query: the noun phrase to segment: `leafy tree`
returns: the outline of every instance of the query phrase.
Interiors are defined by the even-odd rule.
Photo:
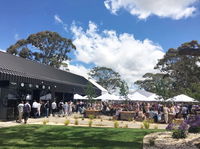
[[[122,81],[120,87],[120,96],[124,97],[126,100],[129,98],[127,97],[129,92],[129,88],[126,82],[124,81]]]
[[[45,31],[41,32],[37,32],[39,33],[29,35],[27,39],[23,39],[18,41],[13,45],[10,46],[7,50],[7,52],[14,55],[18,55],[21,57],[29,59],[48,65],[58,68],[59,68],[63,61],[68,60],[70,59],[67,54],[72,51],[76,49],[75,45],[73,44],[71,40],[60,36],[58,33],[49,31]]]
[[[120,87],[121,89],[123,83],[124,83],[121,78],[120,74],[116,72],[110,68],[104,67],[94,67],[89,73],[90,76],[96,80],[98,84],[99,84],[103,87],[109,91],[107,92],[113,93],[118,91],[116,90],[120,90]]]
[[[88,99],[91,104],[92,107],[93,100],[96,95],[95,89],[93,87],[92,83],[89,82],[87,85],[86,90],[85,88],[85,93]]]
[[[161,71],[161,73],[153,74],[151,74],[150,78],[145,78],[145,76],[144,75],[145,80],[139,81],[136,82],[136,84],[145,89],[167,98],[172,97],[179,94],[186,94],[197,99],[200,99],[198,95],[197,95],[199,91],[198,91],[194,88],[198,88],[200,83],[200,68],[198,64],[200,59],[199,59],[200,54],[198,55],[199,48],[200,46],[197,41],[192,41],[183,44],[179,47],[175,49],[173,48],[169,49],[166,53],[163,58],[159,60],[155,68]],[[164,78],[162,77],[165,76]]]

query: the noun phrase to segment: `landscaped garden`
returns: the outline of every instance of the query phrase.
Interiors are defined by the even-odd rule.
[[[17,149],[22,148],[26,149],[31,148],[57,148],[55,149],[62,148],[71,148],[69,149],[78,148],[99,148],[106,149],[104,148],[113,149],[141,149],[142,145],[143,137],[148,134],[154,132],[163,131],[161,130],[134,129],[126,128],[100,128],[76,127],[62,126],[40,125],[22,125],[18,126],[5,128],[0,128],[0,148]]]

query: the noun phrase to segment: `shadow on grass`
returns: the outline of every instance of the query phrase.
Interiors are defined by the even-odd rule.
[[[156,131],[154,130],[128,129],[124,129],[118,128],[119,129],[111,128],[98,128],[76,127],[56,126],[32,125],[23,125],[14,127],[6,128],[0,128],[0,148],[106,148],[110,149],[114,148],[127,149],[129,148],[134,149],[138,149],[142,148],[142,143],[143,137],[147,134]]]

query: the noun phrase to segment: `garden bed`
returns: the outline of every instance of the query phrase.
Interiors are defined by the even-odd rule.
[[[200,147],[200,133],[196,134],[189,133],[187,137],[188,138],[182,139],[173,139],[172,136],[172,132],[160,132],[156,133],[153,133],[145,136],[143,142],[143,149],[199,149]]]

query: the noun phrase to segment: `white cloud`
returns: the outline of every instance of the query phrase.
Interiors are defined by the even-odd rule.
[[[6,51],[0,48],[1,53],[2,52],[6,52]]]
[[[61,18],[59,17],[61,16],[55,15],[54,14],[54,18],[55,22],[61,24],[63,28],[66,32],[68,32],[67,25],[68,24],[65,24]]]
[[[102,66],[109,67],[116,71],[120,73],[123,78],[130,84],[132,84],[137,80],[141,78],[145,73],[154,71],[153,68],[157,62],[157,60],[163,56],[164,54],[162,47],[154,43],[148,39],[143,40],[145,41],[136,40],[132,34],[124,33],[119,35],[113,30],[104,30],[101,32],[98,31],[97,25],[92,22],[89,22],[89,28],[85,31],[80,27],[76,26],[76,24],[72,24],[71,30],[74,35],[74,39],[73,43],[76,45],[77,49],[75,53],[77,60],[85,63],[89,63],[94,64],[98,66]]]
[[[195,6],[194,6],[197,1],[198,3],[198,0],[105,0],[104,3],[106,8],[112,12],[110,13],[116,14],[120,9],[124,9],[130,13],[131,14],[136,16],[140,19],[145,19],[149,17],[150,15],[154,15],[165,18],[167,17],[170,18],[177,20],[182,18],[186,18],[193,15],[196,10]]]
[[[20,36],[19,38],[19,34],[16,33],[14,36],[15,41],[16,40],[19,40]]]

